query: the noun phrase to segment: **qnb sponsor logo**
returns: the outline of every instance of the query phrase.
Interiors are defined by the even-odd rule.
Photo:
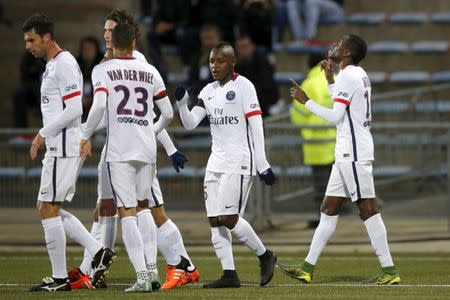
[[[135,118],[131,117],[118,117],[117,120],[120,123],[124,123],[135,124],[141,126],[148,126],[149,124],[150,123],[146,120],[139,120]]]
[[[77,84],[73,84],[69,86],[67,86],[65,87],[65,91],[67,91],[76,90],[77,88]]]
[[[368,121],[366,121],[363,123],[364,127],[371,127],[372,123],[371,119],[370,121],[369,119]]]
[[[238,116],[223,116],[215,117],[211,115],[208,115],[208,119],[210,124],[215,125],[232,125],[237,124],[239,123],[239,119]]]
[[[255,108],[259,108],[259,105],[255,103],[254,104],[250,104],[250,108],[255,109]]]
[[[346,92],[339,91],[338,93],[338,97],[341,96],[347,98],[348,97],[348,93]]]

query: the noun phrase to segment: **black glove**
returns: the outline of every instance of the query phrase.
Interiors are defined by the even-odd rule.
[[[183,169],[184,167],[184,163],[188,162],[188,160],[186,156],[182,153],[180,151],[176,151],[175,153],[170,156],[173,166],[178,174],[180,172],[180,168]]]
[[[258,174],[259,176],[261,181],[262,181],[267,185],[271,186],[271,185],[275,184],[276,180],[276,178],[271,168],[268,168],[268,169],[260,174],[259,172]]]
[[[175,97],[177,101],[181,101],[184,97],[186,92],[186,89],[182,86],[178,86],[175,91]]]

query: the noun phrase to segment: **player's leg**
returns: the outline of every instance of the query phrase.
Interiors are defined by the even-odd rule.
[[[400,278],[398,273],[395,268],[389,249],[386,229],[383,221],[381,215],[378,210],[375,198],[375,192],[371,162],[356,162],[352,164],[352,173],[355,184],[353,189],[357,192],[352,196],[352,200],[356,202],[359,212],[360,217],[364,224],[368,233],[372,245],[379,260],[382,269],[381,274],[368,281],[368,283],[385,284],[400,284]]]
[[[98,202],[93,213],[93,221],[90,233],[100,244],[104,245],[104,241],[103,241],[101,232],[99,229],[99,215]],[[80,265],[79,267],[79,271],[83,274],[90,274],[92,269],[91,267],[92,257],[92,256],[89,251],[85,248],[84,251],[83,260]],[[76,275],[76,270],[72,273]],[[71,282],[73,281],[71,278]]]
[[[204,193],[206,209],[211,228],[211,241],[217,256],[220,261],[223,271],[222,277],[215,281],[203,285],[204,288],[240,287],[240,281],[236,272],[233,256],[232,247],[232,238],[230,230],[226,227],[220,224],[218,218],[220,210],[220,205],[218,197],[219,185],[221,174],[207,171],[205,175],[204,184]]]
[[[308,254],[304,261],[297,265],[292,265],[278,264],[277,267],[285,274],[299,280],[304,283],[309,283],[312,279],[315,266],[324,248],[334,232],[336,227],[341,206],[345,199],[349,195],[345,185],[345,182],[340,171],[338,164],[334,164],[331,173],[324,199],[321,208],[321,214],[319,224],[313,236]]]
[[[275,265],[277,258],[275,254],[266,248],[250,224],[242,217],[244,212],[251,188],[253,177],[239,174],[225,174],[221,177],[218,195],[221,203],[219,219],[220,224],[230,229],[231,233],[236,237],[258,256],[260,263],[260,285],[264,286],[272,279]]]
[[[66,237],[62,220],[60,213],[61,204],[65,199],[67,191],[61,184],[62,175],[59,171],[58,164],[61,158],[53,157],[45,157],[43,161],[43,166],[42,170],[40,188],[38,194],[37,206],[44,231],[45,240],[49,257],[52,267],[52,276],[44,278],[42,283],[31,288],[30,291],[70,291],[70,285],[68,282],[68,276],[66,268]]]
[[[118,208],[122,226],[122,238],[130,260],[135,270],[137,279],[135,284],[124,291],[129,292],[147,292],[151,291],[151,285],[148,281],[148,275],[145,260],[143,240],[137,224],[137,185],[136,187],[137,178],[136,174],[138,173],[139,169],[143,167],[143,163],[107,163],[107,168],[110,179],[112,192]]]
[[[149,205],[151,208],[152,215],[157,227],[157,244],[160,251],[164,257],[167,263],[166,270],[166,279],[163,285],[162,289],[168,289],[189,283],[198,281],[200,275],[194,264],[192,262],[184,246],[184,243],[180,232],[178,228],[167,215],[164,208],[164,201],[158,179],[155,175],[150,192]],[[179,269],[183,269],[183,276],[178,276],[176,270]]]

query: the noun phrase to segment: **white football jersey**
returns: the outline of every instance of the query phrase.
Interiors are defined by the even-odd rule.
[[[335,162],[341,162],[364,161],[374,160],[374,148],[372,136],[370,131],[372,122],[371,105],[371,84],[366,72],[359,66],[349,65],[339,72],[336,77],[333,92],[334,101],[343,103],[347,105],[346,111],[343,118],[337,125],[337,133],[335,151]]]
[[[221,173],[234,173],[246,175],[256,175],[253,140],[247,119],[253,115],[262,114],[254,85],[246,78],[235,73],[231,80],[222,86],[216,81],[205,86],[199,94],[199,102],[196,104],[202,106],[206,109],[206,116],[210,124],[212,139],[212,151],[207,164],[206,170]]]
[[[156,142],[153,123],[153,101],[166,97],[166,89],[159,72],[150,64],[131,57],[116,57],[95,67],[92,74],[92,80],[95,92],[104,92],[108,93],[107,102],[107,138],[105,148],[105,161],[110,162],[140,161],[150,163],[156,163]]]
[[[82,95],[83,77],[76,60],[68,51],[62,50],[47,62],[45,72],[43,73],[40,91],[41,95],[41,108],[44,126],[48,125],[62,113],[65,107],[65,101],[82,101],[78,96]],[[81,120],[81,116],[64,128],[61,133],[53,137],[49,137],[45,139],[46,147],[46,156],[63,157],[73,157],[79,155],[80,130]]]

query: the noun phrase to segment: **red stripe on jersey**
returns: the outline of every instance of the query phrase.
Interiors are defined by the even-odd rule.
[[[238,73],[234,73],[231,79],[233,81],[240,75]]]
[[[349,104],[350,106],[350,101],[340,98],[336,98],[335,97],[334,102],[339,102],[344,104],[348,106]]]
[[[117,59],[121,59],[130,60],[135,59],[134,57],[130,56],[116,56],[112,58]]]
[[[262,111],[260,110],[254,110],[256,111],[252,111],[245,114],[245,117],[248,118],[249,118],[256,115],[262,115]]]
[[[167,90],[164,90],[160,92],[153,97],[153,99],[156,100],[154,101],[159,100],[167,96],[166,91]]]
[[[66,95],[62,97],[63,102],[64,101],[77,96],[81,95],[81,92],[79,91],[77,91]]]
[[[98,87],[100,88],[96,88],[94,91],[93,95],[95,95],[95,93],[100,92],[106,92],[104,93],[108,94],[108,92],[107,88],[103,87]]]

